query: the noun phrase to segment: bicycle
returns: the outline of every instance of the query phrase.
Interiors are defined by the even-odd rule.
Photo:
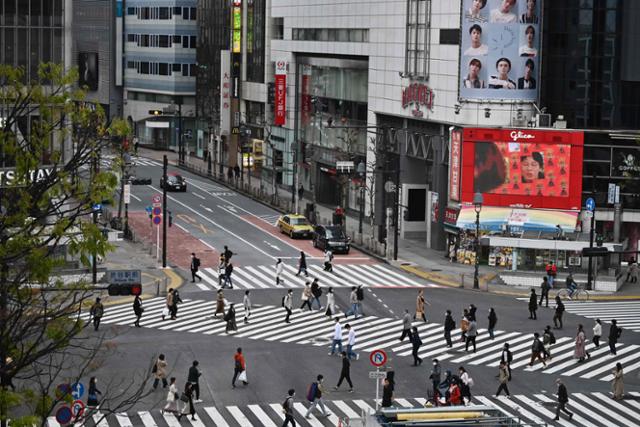
[[[590,296],[588,291],[583,286],[579,285],[574,291],[572,296],[567,288],[559,290],[557,294],[561,299],[566,300],[571,300],[584,302],[589,300]]]

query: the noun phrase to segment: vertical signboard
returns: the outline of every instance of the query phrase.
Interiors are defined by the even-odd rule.
[[[229,50],[221,50],[220,54],[221,56],[220,97],[220,109],[221,113],[220,118],[220,129],[221,135],[230,135],[230,97],[231,87],[230,64],[230,54]]]
[[[450,155],[449,170],[450,174],[449,179],[449,198],[453,201],[460,201],[460,176],[461,166],[460,168],[462,141],[462,132],[458,130],[452,130],[450,137]]]
[[[287,64],[285,60],[277,60],[275,63],[275,101],[274,124],[281,126],[285,124],[286,118],[286,86]]]
[[[311,109],[312,105],[311,100],[311,83],[312,69],[311,65],[306,64],[302,64],[301,94],[301,121],[303,127],[308,125],[310,121],[311,117]]]
[[[242,0],[233,0],[232,17],[232,53],[241,53],[241,47],[242,37],[241,33],[242,23]]]

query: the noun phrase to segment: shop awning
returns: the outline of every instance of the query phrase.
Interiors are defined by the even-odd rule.
[[[573,232],[576,227],[579,211],[570,211],[497,207],[483,206],[480,213],[480,229],[486,231],[501,231],[505,225],[512,231],[531,231],[556,232],[556,226],[560,225],[564,232]],[[461,229],[471,229],[475,230],[476,213],[473,206],[463,206],[458,217],[456,225]]]

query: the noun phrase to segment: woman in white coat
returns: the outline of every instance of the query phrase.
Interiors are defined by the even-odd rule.
[[[601,320],[599,319],[595,319],[595,324],[593,328],[593,338],[592,340],[597,349],[598,348],[600,347],[600,343],[599,341],[602,334],[602,327]]]
[[[177,402],[179,397],[178,393],[178,389],[176,383],[176,378],[172,377],[170,380],[170,385],[169,389],[167,393],[166,402],[165,406],[161,412],[163,413],[165,412],[178,413]]]
[[[329,287],[327,294],[327,310],[325,311],[325,315],[330,317],[331,316],[336,314],[337,310],[335,303],[335,295],[332,287]]]
[[[276,286],[278,286],[280,284],[281,280],[281,276],[283,272],[284,265],[283,264],[282,259],[278,258],[275,266],[276,270]]]

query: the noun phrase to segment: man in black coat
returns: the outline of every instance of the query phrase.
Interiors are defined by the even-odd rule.
[[[510,365],[513,359],[512,353],[511,352],[509,348],[509,343],[505,343],[501,354],[501,359],[500,361],[505,363],[507,367],[509,374],[509,382],[511,379],[511,369]]]
[[[563,303],[558,295],[556,295],[555,300],[556,304],[555,313],[553,318],[554,324],[555,329],[562,329],[563,326],[562,317],[565,310],[565,307]],[[559,322],[559,326],[558,328],[558,324]]]
[[[568,394],[566,387],[559,378],[556,381],[558,386],[557,393],[558,399],[558,403],[554,420],[559,421],[560,410],[564,412],[568,415],[570,420],[571,420],[574,414],[566,409],[566,405],[569,399]]]
[[[345,351],[341,352],[342,358],[342,364],[340,376],[337,384],[334,388],[334,390],[338,390],[344,380],[346,380],[350,387],[349,392],[352,393],[353,391],[353,385],[350,376],[350,361]]]
[[[452,315],[450,310],[446,310],[446,314],[444,324],[444,334],[447,344],[447,345],[450,349],[452,346],[451,335],[451,331],[455,329],[456,325],[454,319],[453,321]]]
[[[610,351],[611,354],[615,355],[617,354],[616,349],[616,344],[621,335],[622,329],[617,326],[617,320],[612,318],[611,323],[608,339]]]
[[[192,364],[193,365],[189,368],[188,375],[188,382],[192,384],[192,389],[195,394],[195,399],[194,403],[198,403],[201,402],[200,398],[199,379],[200,375],[201,377],[201,372],[198,368],[199,363],[196,359]]]

